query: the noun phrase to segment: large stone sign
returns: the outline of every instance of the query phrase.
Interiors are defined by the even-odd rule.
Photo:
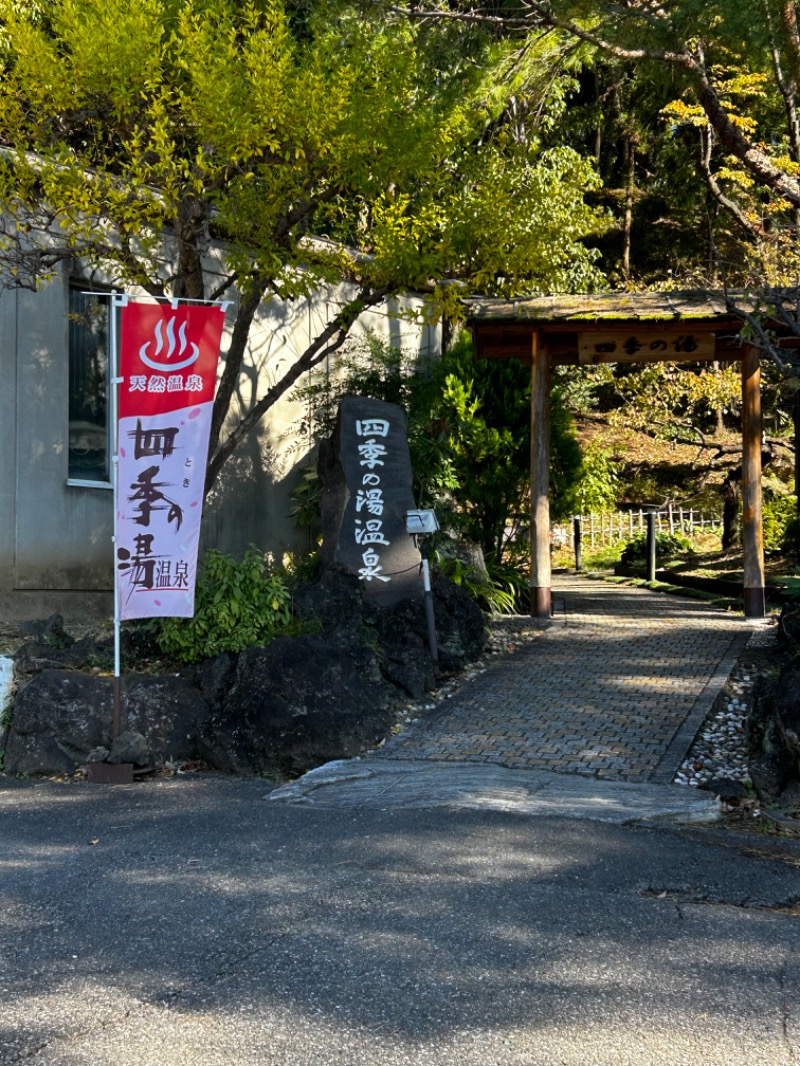
[[[323,486],[321,507],[323,536],[322,555],[325,562],[340,564],[360,578],[364,592],[380,606],[392,606],[405,599],[421,597],[423,591],[420,573],[420,554],[406,530],[406,513],[416,507],[412,492],[412,471],[408,446],[405,415],[400,407],[376,400],[350,396],[342,400],[333,436],[321,446],[319,465]]]

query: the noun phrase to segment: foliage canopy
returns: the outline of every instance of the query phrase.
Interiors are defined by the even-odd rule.
[[[41,0],[36,5],[0,0],[0,275],[5,284],[34,287],[68,260],[108,283],[140,287],[152,295],[208,300],[236,290],[240,298],[215,406],[208,485],[243,438],[302,373],[336,350],[362,310],[403,289],[432,289],[432,314],[455,310],[459,290],[443,283],[459,281],[471,290],[499,293],[593,287],[602,281],[585,238],[604,227],[604,213],[583,198],[597,182],[592,165],[568,146],[515,142],[495,127],[515,87],[504,78],[503,49],[485,42],[457,60],[442,48],[441,34],[424,31],[405,20],[357,13],[346,5],[285,6],[280,0],[141,0]],[[234,421],[230,410],[247,363],[249,338],[258,307],[268,300],[306,298],[324,282],[351,282],[350,295],[293,364]]]

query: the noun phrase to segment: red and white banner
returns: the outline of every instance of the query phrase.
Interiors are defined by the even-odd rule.
[[[224,313],[220,305],[175,306],[130,302],[122,307],[120,335],[117,511],[115,524],[117,579],[120,619],[193,616],[197,558],[208,447]]]

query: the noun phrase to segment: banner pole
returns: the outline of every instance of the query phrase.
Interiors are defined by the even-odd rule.
[[[112,307],[110,337],[111,388],[110,393],[111,407],[112,449],[113,527],[112,537],[113,553],[114,637],[114,666],[112,732],[112,743],[120,735],[122,718],[121,683],[121,629],[119,572],[117,564],[117,525],[119,510],[119,412],[118,392],[121,381],[119,370],[118,313],[128,302],[127,295],[114,293],[112,297]]]

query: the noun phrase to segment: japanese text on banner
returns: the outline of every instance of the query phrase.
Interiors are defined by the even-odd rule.
[[[198,547],[207,455],[221,335],[224,315],[218,305],[169,306],[131,301],[123,307],[121,319],[118,448],[118,506],[115,518],[116,554],[121,618],[189,617],[193,614]]]

